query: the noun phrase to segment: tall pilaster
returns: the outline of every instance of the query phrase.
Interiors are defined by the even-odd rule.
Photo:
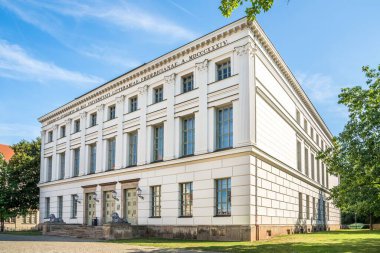
[[[46,131],[44,130],[42,130],[41,133],[41,146],[40,163],[40,183],[43,182],[47,181],[46,180],[44,175],[46,175],[45,172],[45,159],[44,155],[45,151]]]
[[[195,155],[206,153],[208,152],[208,127],[209,122],[208,115],[208,106],[207,102],[208,86],[207,88],[208,82],[208,61],[207,59],[202,62],[196,64],[195,83],[199,90],[199,111],[195,115]]]
[[[52,181],[57,180],[58,176],[58,171],[57,152],[57,148],[58,130],[58,126],[56,123],[53,128],[53,145],[52,162]]]
[[[256,95],[254,79],[254,56],[257,48],[253,42],[249,42],[244,45],[235,48],[237,68],[239,75],[239,103],[238,108],[234,108],[234,119],[236,119],[238,123],[238,129],[234,130],[234,146],[245,146],[254,144],[256,142],[255,137],[255,123]]]
[[[97,106],[97,116],[98,130],[97,134],[96,153],[96,172],[100,172],[105,170],[105,168],[103,166],[103,158],[102,154],[103,146],[103,134],[102,136],[103,129],[103,125],[104,117],[103,119],[104,108],[104,104]]]
[[[138,104],[140,108],[140,128],[138,132],[138,138],[137,165],[142,165],[147,163],[147,127],[146,121],[147,105],[147,101],[148,85],[143,85],[145,86],[139,87],[139,96],[138,100],[139,100]]]
[[[118,118],[117,119],[117,125],[116,146],[116,150],[115,165],[115,169],[119,169],[122,168],[123,163],[122,165],[123,156],[125,156],[126,155],[123,148],[123,126],[124,110],[124,106],[125,96],[120,96],[116,98],[116,114]]]
[[[85,140],[86,138],[86,124],[87,114],[88,113],[84,112],[80,114],[80,120],[81,136],[80,155],[80,163],[79,176],[83,175],[85,174],[86,162],[85,156],[86,154]]]
[[[172,74],[164,77],[165,82],[164,93],[167,100],[167,112],[166,121],[164,124],[164,155],[163,159],[166,160],[174,159],[174,147],[176,137],[173,133],[175,132],[174,117],[174,95],[175,81],[176,75]]]
[[[73,120],[69,119],[65,121],[66,125],[66,132],[67,130],[66,139],[65,158],[65,173],[64,178],[69,178],[70,176],[71,159],[70,161],[71,154],[70,150],[71,142],[71,135],[72,131],[71,129],[72,121]]]

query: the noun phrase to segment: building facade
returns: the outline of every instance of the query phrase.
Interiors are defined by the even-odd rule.
[[[316,152],[331,145],[331,133],[274,47],[256,22],[250,23],[244,18],[208,34],[131,71],[93,90],[38,119],[42,125],[42,154],[40,192],[41,223],[52,213],[70,224],[91,224],[95,216],[100,224],[110,223],[115,212],[133,225],[147,226],[166,233],[197,233],[201,230],[211,234],[208,238],[225,239],[255,240],[286,233],[339,228],[340,212],[328,199],[329,189],[338,183],[338,179],[327,173],[324,164],[316,159]]]

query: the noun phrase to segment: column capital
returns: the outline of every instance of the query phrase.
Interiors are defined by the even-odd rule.
[[[164,79],[165,83],[170,84],[174,84],[176,75],[175,73],[172,74],[168,76],[165,76]]]
[[[238,56],[243,56],[247,54],[250,54],[248,55],[252,56],[256,53],[257,49],[257,45],[256,44],[252,42],[249,42],[244,45],[240,46],[234,48],[235,51]]]
[[[116,98],[116,103],[118,104],[122,104],[124,101],[124,97],[126,96],[122,95],[117,97]]]
[[[144,86],[138,88],[139,94],[142,95],[148,91],[148,87],[150,87],[148,85],[144,85]]]
[[[80,117],[81,119],[85,119],[87,115],[87,113],[86,112],[82,112],[81,114],[80,112]]]
[[[208,69],[208,65],[209,61],[210,60],[206,59],[205,60],[199,63],[196,63],[196,67],[198,71],[204,71]]]
[[[57,124],[56,123],[53,127],[53,130],[56,131],[58,129],[59,125]]]
[[[72,120],[73,119],[66,119],[65,122],[66,126],[67,125],[71,124]]]
[[[97,108],[96,106],[97,112],[102,112],[104,109],[104,104],[100,104],[102,105],[98,105]]]

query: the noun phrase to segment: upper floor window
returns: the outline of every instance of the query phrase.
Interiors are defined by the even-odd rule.
[[[108,107],[108,120],[111,120],[116,118],[116,106],[114,105],[112,105]]]
[[[301,158],[302,160],[301,156],[302,158],[301,151],[302,153],[301,148],[301,142],[297,140],[297,169],[302,172],[302,167]]]
[[[74,152],[73,167],[73,176],[75,177],[79,175],[80,159],[80,148],[75,148],[73,152]]]
[[[192,73],[188,75],[182,77],[182,92],[185,93],[189,91],[193,90],[193,75]]]
[[[191,155],[194,154],[194,118],[192,117],[187,118],[183,119],[182,124],[182,152],[183,156]]]
[[[78,119],[74,121],[74,133],[76,133],[80,131],[80,119]]]
[[[163,86],[160,86],[153,89],[154,98],[153,96],[154,103],[157,103],[163,101]]]
[[[60,162],[59,171],[59,178],[57,179],[63,179],[65,176],[65,152],[64,152],[60,154],[59,157]]]
[[[45,200],[45,218],[49,218],[50,214],[50,197],[46,197]]]
[[[311,177],[314,181],[315,177],[315,158],[314,154],[311,153]]]
[[[299,111],[297,109],[296,112],[296,120],[299,125],[301,124],[301,116]]]
[[[306,219],[310,219],[310,205],[309,201],[310,203],[309,195],[306,195]]]
[[[137,144],[138,138],[137,131],[130,134],[129,135],[129,166],[133,166],[137,165]]]
[[[180,206],[181,210],[180,211],[180,215],[185,217],[188,216],[192,216],[193,195],[193,186],[192,182],[187,182],[189,183],[184,183],[180,184],[180,189],[181,193],[180,198]]]
[[[311,126],[310,131],[310,135],[313,140],[314,140],[314,130]]]
[[[305,175],[308,176],[309,176],[309,157],[308,150],[305,146],[304,152],[304,156],[305,168]]]
[[[217,149],[229,148],[232,147],[233,143],[233,110],[231,106],[230,107],[222,108],[217,110],[216,121],[216,133]]]
[[[231,63],[229,59],[225,61],[223,61],[221,62],[216,64],[217,77],[217,81],[222,80],[231,76]]]
[[[299,208],[298,213],[298,217],[299,219],[303,219],[303,205],[302,194],[303,193],[299,192],[298,200],[299,200],[298,206]]]
[[[60,127],[60,137],[62,138],[66,136],[66,126],[64,125]]]
[[[97,125],[97,113],[95,112],[96,113],[92,113],[90,116],[90,127]]]
[[[306,119],[304,119],[304,129],[306,132],[307,134],[308,130],[308,123]]]
[[[151,197],[152,195],[151,204],[151,217],[160,217],[161,215],[161,186],[152,186],[151,189]]]
[[[138,98],[139,97],[135,96],[131,98],[130,97],[129,102],[130,110],[128,111],[132,112],[136,111],[138,107]]]
[[[53,131],[49,131],[48,134],[48,142],[52,142],[53,140]]]
[[[90,174],[95,173],[96,169],[96,143],[89,145],[90,158],[89,165],[89,172]]]
[[[159,126],[154,127],[154,131],[153,150],[153,161],[159,161],[163,160],[163,148],[164,148],[163,144],[164,132],[163,125],[159,125]]]
[[[77,216],[77,203],[78,203],[77,199],[77,195],[76,194],[72,194],[74,195],[71,195],[71,218],[76,218]]]
[[[52,156],[51,156],[47,158],[47,180],[48,182],[52,180],[52,168],[53,170],[52,166],[53,166],[52,160]]]
[[[319,145],[319,136],[320,135],[316,134],[316,143],[318,147]]]
[[[215,180],[216,188],[216,215],[231,215],[231,179],[229,178],[225,178],[223,179],[219,179]]]
[[[107,161],[107,170],[113,170],[115,167],[115,163],[116,151],[115,153],[116,145],[116,139],[114,138],[112,138],[108,140],[107,155],[108,160]]]

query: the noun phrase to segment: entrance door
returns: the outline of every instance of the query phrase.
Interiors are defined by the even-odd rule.
[[[125,205],[125,216],[130,224],[135,225],[137,224],[137,199],[136,188],[125,189],[125,195],[124,193],[125,199],[124,201]]]
[[[87,196],[86,200],[87,204],[87,225],[92,225],[92,221],[96,216],[96,202],[94,198],[94,193],[88,193],[86,194]]]
[[[112,191],[106,191],[104,192],[103,201],[103,214],[104,222],[102,223],[110,223],[112,220],[112,213],[115,212],[115,201],[113,197],[112,196]]]

